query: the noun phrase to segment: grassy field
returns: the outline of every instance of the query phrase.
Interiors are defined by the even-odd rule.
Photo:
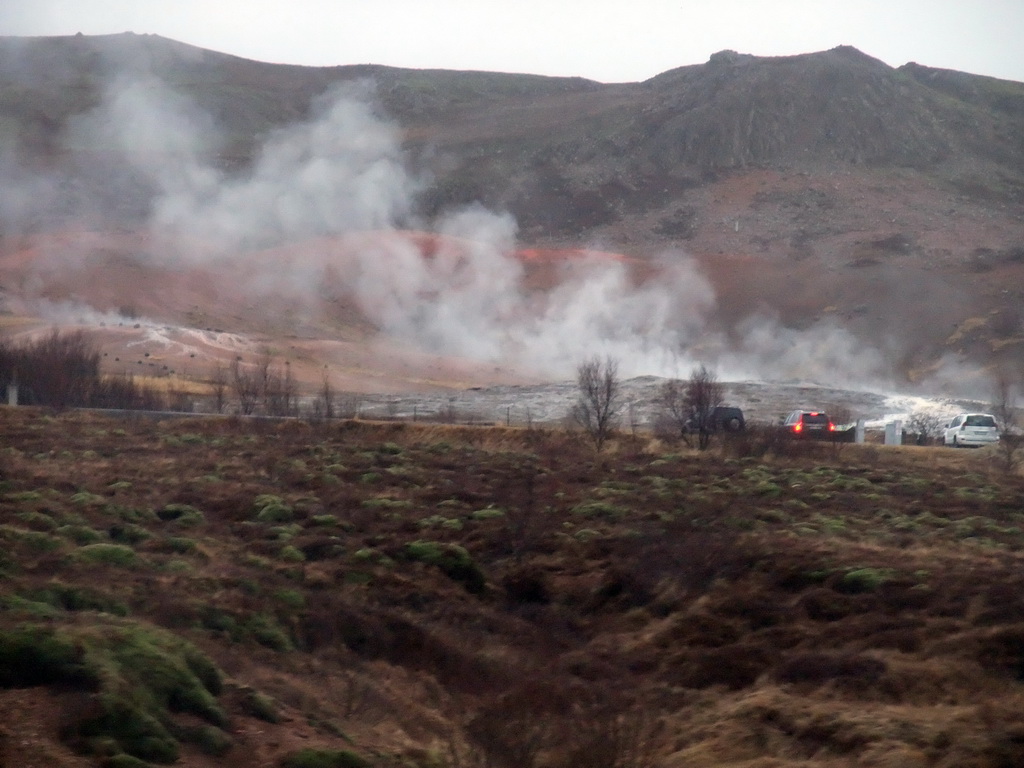
[[[1024,476],[1004,472],[995,453],[934,448],[788,443],[758,433],[699,452],[642,436],[620,437],[598,455],[576,434],[553,430],[376,423],[123,418],[0,407],[0,766],[134,766],[175,762],[188,766],[406,766],[410,768],[632,768],[841,766],[999,768],[1024,764]]]

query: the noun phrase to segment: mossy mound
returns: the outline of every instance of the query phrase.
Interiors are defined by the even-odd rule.
[[[25,624],[0,631],[0,687],[55,685],[86,691],[90,695],[77,703],[75,712],[69,713],[63,739],[80,751],[90,754],[126,754],[142,760],[169,763],[179,758],[179,740],[196,741],[201,746],[216,743],[217,752],[222,753],[231,746],[224,729],[228,718],[216,699],[222,688],[222,675],[217,666],[191,644],[164,630],[130,621],[113,621],[85,626],[46,626]],[[180,714],[191,714],[208,724],[199,728],[178,726],[174,716]]]

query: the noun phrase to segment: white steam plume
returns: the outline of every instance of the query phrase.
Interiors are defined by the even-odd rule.
[[[827,383],[847,388],[876,387],[882,382],[888,385],[888,366],[883,355],[878,349],[866,344],[844,328],[829,321],[821,321],[805,331],[784,327],[776,318],[759,312],[746,318],[736,329],[735,340],[721,356],[720,364],[736,378],[760,378]]]
[[[152,221],[155,232],[174,238],[185,236],[221,251],[267,245],[320,235],[330,235],[358,229],[386,229],[408,214],[417,185],[404,169],[398,130],[379,119],[363,98],[364,86],[349,86],[321,104],[318,120],[275,132],[264,145],[250,172],[243,178],[228,177],[204,167],[162,176],[162,194],[156,204]]]
[[[571,375],[578,361],[593,354],[616,356],[623,374],[686,375],[697,359],[717,364],[723,377],[795,379],[850,384],[875,381],[887,370],[883,356],[840,327],[826,324],[802,332],[784,327],[775,320],[756,314],[728,335],[708,332],[708,319],[716,308],[714,291],[693,260],[680,253],[665,253],[652,278],[638,283],[629,264],[599,256],[567,260],[553,289],[542,293],[528,288],[524,266],[516,256],[516,223],[510,215],[474,206],[446,213],[428,227],[444,236],[436,252],[426,257],[412,239],[368,236],[344,263],[332,264],[341,278],[327,281],[324,263],[277,265],[265,259],[255,274],[239,277],[240,287],[314,304],[328,283],[345,292],[379,329],[435,352],[523,366],[561,376]],[[74,136],[81,142],[112,136],[157,188],[150,224],[168,259],[226,265],[245,251],[325,237],[389,231],[412,226],[415,196],[424,186],[407,168],[399,128],[382,118],[367,84],[347,85],[317,104],[312,121],[273,132],[246,173],[231,175],[214,167],[218,144],[214,123],[165,85],[153,81],[114,81],[104,105],[78,123]]]

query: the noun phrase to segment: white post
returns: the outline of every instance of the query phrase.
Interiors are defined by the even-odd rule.
[[[856,421],[855,430],[855,443],[862,444],[865,442],[866,420],[861,418]]]
[[[7,404],[10,406],[18,406],[18,384],[12,382],[7,385]]]
[[[886,424],[885,429],[885,445],[898,445],[902,444],[902,421],[894,421]]]

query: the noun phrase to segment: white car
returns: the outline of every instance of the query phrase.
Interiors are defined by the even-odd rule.
[[[994,417],[990,414],[978,413],[962,413],[957,416],[944,428],[943,443],[948,446],[972,446],[976,447],[998,443],[1000,438],[999,431]]]

